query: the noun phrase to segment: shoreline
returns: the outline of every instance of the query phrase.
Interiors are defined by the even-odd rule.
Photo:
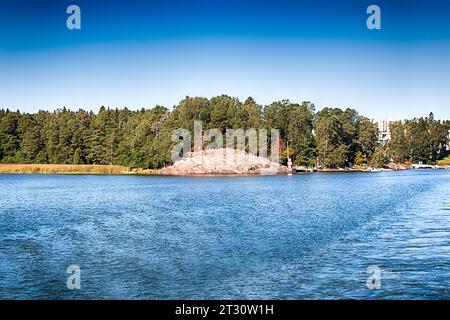
[[[177,175],[173,174],[162,174],[156,169],[150,169],[134,168],[116,165],[81,165],[59,164],[0,164],[0,174],[38,174],[61,175],[129,175],[156,176],[207,177],[233,177],[256,176],[268,176],[263,174],[251,173],[244,174],[240,173],[217,174],[181,174]],[[293,171],[292,174],[325,173],[368,173],[391,172],[400,171],[421,170],[448,170],[450,167],[441,167],[433,169],[415,169],[411,168],[393,169],[378,168],[366,169],[327,169],[313,170],[305,172],[299,171]],[[288,173],[278,173],[275,175],[288,175]]]

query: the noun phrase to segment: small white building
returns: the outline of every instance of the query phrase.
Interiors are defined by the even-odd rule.
[[[448,130],[448,136],[446,150],[449,151],[450,151],[450,130]]]
[[[377,124],[379,132],[379,142],[381,145],[385,145],[390,139],[391,138],[389,125],[390,127],[391,120],[386,119],[384,120],[375,120],[374,123]]]

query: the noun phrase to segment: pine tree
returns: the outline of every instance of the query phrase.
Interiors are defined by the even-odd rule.
[[[17,158],[20,147],[20,140],[18,132],[18,127],[20,116],[20,112],[11,112],[7,110],[4,115],[1,119],[0,124],[0,160],[4,163],[16,163],[18,159]]]

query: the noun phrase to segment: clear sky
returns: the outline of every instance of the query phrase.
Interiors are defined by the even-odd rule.
[[[66,106],[72,109],[83,108],[97,110],[101,106],[140,108],[159,104],[170,108],[187,95],[209,97],[224,93],[244,99],[250,95],[262,104],[285,98],[295,102],[311,100],[319,110],[324,107],[353,107],[368,117],[398,119],[426,115],[432,110],[438,118],[450,119],[450,1],[400,0],[334,0],[289,1],[285,0],[166,0],[162,1],[112,0],[87,1],[83,0],[0,0],[0,106],[32,112]],[[366,7],[376,3],[381,9],[382,30],[369,30],[366,26]],[[81,7],[81,30],[68,30],[66,26],[66,7],[75,3]]]

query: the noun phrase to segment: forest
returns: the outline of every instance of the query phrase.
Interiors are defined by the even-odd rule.
[[[293,103],[288,100],[277,101],[263,106],[250,97],[243,101],[227,95],[221,95],[209,99],[201,97],[187,97],[170,110],[161,106],[146,109],[110,108],[102,106],[97,112],[83,110],[71,111],[64,107],[51,112],[41,110],[36,113],[27,113],[0,108],[0,163],[19,164],[110,164],[141,168],[160,168],[171,164],[171,150],[175,143],[171,138],[172,131],[178,128],[193,130],[194,120],[202,120],[204,129],[216,128],[224,132],[228,128],[280,129],[280,148],[284,163],[288,153],[296,165],[318,165],[331,168],[345,167],[354,164],[380,167],[392,160],[398,163],[422,161],[430,164],[447,156],[448,132],[450,128],[450,121],[435,120],[432,113],[425,117],[399,121],[391,123],[391,140],[382,146],[378,141],[378,127],[372,120],[360,114],[355,109],[326,108],[316,111],[312,102]]]

